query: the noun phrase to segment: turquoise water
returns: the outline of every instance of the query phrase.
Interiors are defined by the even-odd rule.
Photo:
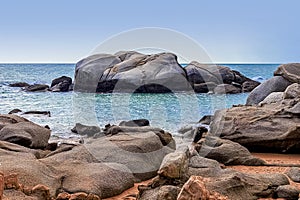
[[[247,93],[231,95],[193,94],[186,94],[182,93],[178,94],[87,94],[71,92],[65,93],[55,93],[47,92],[29,93],[22,91],[18,88],[11,88],[7,86],[10,83],[22,81],[30,83],[43,83],[50,84],[53,79],[63,75],[74,77],[74,64],[0,64],[0,114],[7,113],[13,109],[18,108],[24,111],[35,110],[46,110],[51,112],[51,117],[43,116],[24,116],[31,120],[42,125],[49,125],[54,135],[67,136],[70,134],[70,130],[77,121],[86,124],[103,126],[108,123],[116,123],[123,120],[142,118],[146,118],[150,120],[151,124],[168,130],[174,132],[184,125],[198,121],[204,115],[209,114],[213,114],[215,110],[230,107],[235,104],[244,104],[248,95]],[[278,64],[224,64],[231,68],[238,71],[251,78],[259,78],[265,80],[271,77]]]

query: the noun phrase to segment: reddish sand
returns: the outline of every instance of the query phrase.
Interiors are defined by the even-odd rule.
[[[294,165],[295,164],[300,165],[300,155],[294,154],[281,154],[259,153],[253,153],[253,155],[262,159],[266,161],[267,163],[272,164],[284,164],[288,165],[290,164]],[[283,173],[289,169],[289,167],[269,167],[261,166],[257,167],[253,166],[228,166],[228,168],[231,168],[236,170],[239,171],[247,173]],[[108,200],[118,200],[122,199],[131,200],[137,199],[134,196],[138,193],[137,189],[138,185],[145,185],[151,181],[152,180],[150,180],[139,183],[136,183],[133,187],[125,191],[121,194],[117,196],[105,199]],[[296,183],[290,180],[290,184],[297,186],[300,190],[300,183]],[[263,200],[272,200],[270,199],[260,199]],[[133,195],[132,199],[128,196],[130,196]],[[276,199],[279,200],[281,199]]]
[[[151,182],[152,179],[139,183],[134,184],[134,187],[131,188],[127,190],[120,194],[120,195],[105,199],[102,200],[133,200],[137,199],[135,197],[138,193],[138,185],[146,185],[150,182]]]

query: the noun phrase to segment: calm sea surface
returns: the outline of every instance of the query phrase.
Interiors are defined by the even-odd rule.
[[[209,114],[213,114],[215,110],[230,107],[235,104],[244,104],[248,95],[247,93],[242,94],[230,95],[194,94],[87,94],[71,92],[65,93],[57,93],[45,92],[29,93],[22,91],[18,88],[12,88],[8,87],[8,83],[21,82],[51,84],[52,80],[63,75],[67,76],[74,77],[74,64],[0,64],[0,113],[3,114],[7,113],[11,110],[17,108],[23,111],[38,110],[51,111],[51,117],[43,116],[23,116],[41,125],[49,125],[52,130],[52,134],[67,137],[71,134],[70,130],[76,122],[91,125],[98,125],[103,126],[108,123],[113,124],[123,120],[142,118],[149,119],[152,125],[174,132],[183,126],[197,121],[204,115]],[[236,70],[249,77],[261,81],[271,78],[275,70],[280,64],[224,64],[232,69]]]

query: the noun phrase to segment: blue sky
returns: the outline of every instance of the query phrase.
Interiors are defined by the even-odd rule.
[[[111,36],[130,29],[146,27],[159,27],[171,29],[187,35],[195,40],[204,47],[214,62],[228,63],[237,62],[271,62],[275,63],[294,62],[300,62],[300,52],[300,1],[294,0],[247,0],[243,1],[225,0],[214,0],[182,1],[158,0],[144,1],[140,0],[118,1],[114,0],[104,1],[88,0],[84,1],[58,0],[45,1],[37,0],[2,0],[0,4],[0,63],[13,62],[69,62],[74,63],[86,56],[99,44]]]

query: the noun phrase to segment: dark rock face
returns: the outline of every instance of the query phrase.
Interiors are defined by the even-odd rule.
[[[215,91],[214,90],[217,86],[217,84],[213,82],[208,82],[206,83],[194,84],[193,87],[194,87],[194,91],[197,93],[206,93],[211,91]]]
[[[290,64],[285,64],[278,67],[278,68],[274,73],[275,76],[281,76],[285,78],[287,80],[293,83],[300,83],[300,63],[288,63]]]
[[[211,91],[218,94],[231,93],[235,93],[248,92],[252,90],[261,83],[259,83],[246,77],[239,72],[232,70],[227,67],[217,65],[209,64],[201,64],[197,62],[193,61],[185,68],[187,73],[187,77],[189,82],[194,88],[195,92],[204,93]]]
[[[291,82],[280,76],[276,76],[264,82],[254,89],[248,96],[246,105],[255,105],[259,103],[264,100],[267,96],[273,92],[283,92],[288,86],[292,84]]]
[[[150,124],[149,120],[145,119],[139,119],[135,120],[125,121],[120,122],[119,126],[125,126],[134,127],[149,126]]]
[[[88,135],[86,136],[91,137],[98,133],[102,132],[101,131],[100,127],[96,126],[90,126],[84,125],[80,123],[76,123],[75,127],[71,130],[71,131],[80,135]]]
[[[72,78],[66,76],[62,76],[53,80],[52,81],[50,88],[51,87],[52,87],[62,82],[66,81],[68,83],[70,84],[68,85],[72,84]]]
[[[240,87],[235,86],[230,84],[222,84],[218,85],[214,90],[214,93],[217,94],[235,94],[240,93],[242,92],[242,88]]]
[[[9,84],[10,87],[27,87],[31,85],[25,82],[18,82],[16,83]]]
[[[35,85],[31,85],[27,87],[25,87],[25,91],[32,92],[33,92],[42,91],[40,92],[46,91],[50,88],[49,87],[48,85],[40,84],[33,84]]]
[[[57,78],[52,81],[50,90],[54,92],[68,92],[70,89],[70,87],[72,83],[72,78],[64,76]]]

